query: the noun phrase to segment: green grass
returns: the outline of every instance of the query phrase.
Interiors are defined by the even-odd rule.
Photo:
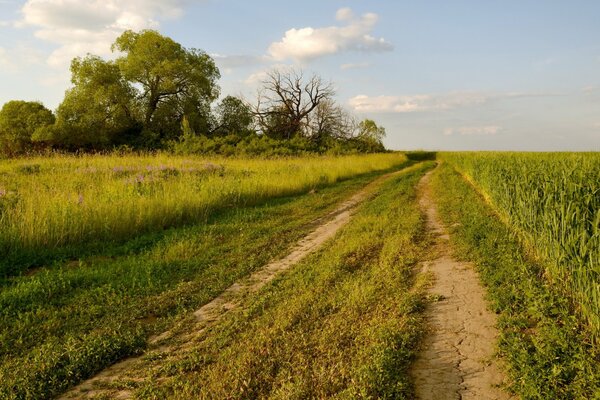
[[[600,153],[443,153],[442,158],[451,164],[472,182],[525,243],[544,263],[546,277],[564,289],[564,294],[570,297],[594,332],[594,337],[600,344]]]
[[[30,275],[7,279],[0,291],[0,399],[41,399],[51,397],[126,355],[133,354],[144,348],[148,336],[164,330],[176,319],[210,300],[235,281],[274,258],[283,255],[294,242],[311,229],[310,222],[334,208],[337,203],[372,180],[378,174],[370,173],[302,196],[273,199],[260,206],[229,208],[211,214],[207,221],[194,225],[141,235],[123,244],[107,245],[102,253],[83,257],[75,261],[59,261],[41,268]]]
[[[217,210],[257,204],[272,198],[306,193],[315,188],[321,188],[362,174],[394,168],[407,160],[406,155],[399,153],[330,157],[310,157],[268,160],[248,159],[209,159],[193,157],[184,158],[163,154],[144,156],[62,156],[0,161],[0,255],[0,278],[22,274],[29,268],[47,264],[50,260],[70,258],[84,251],[101,253],[108,244],[121,243],[145,233],[157,232],[168,228],[201,222]]]
[[[424,220],[416,200],[415,185],[432,163],[427,163],[385,182],[374,199],[364,204],[346,227],[320,250],[308,257],[249,300],[248,305],[229,314],[215,326],[196,337],[189,352],[168,359],[160,358],[146,384],[137,388],[136,398],[146,399],[259,398],[282,399],[332,398],[345,399],[413,399],[411,385],[407,371],[422,332],[426,279],[416,274],[415,266],[425,255],[429,241],[425,231]],[[130,381],[121,383],[126,387],[133,386]]]
[[[592,333],[589,326],[580,317],[569,298],[564,296],[564,289],[546,279],[545,264],[534,261],[528,249],[524,247],[512,228],[502,222],[495,210],[446,162],[435,172],[432,184],[441,215],[446,225],[451,227],[451,236],[457,255],[476,264],[482,280],[487,288],[492,307],[499,315],[498,323],[501,333],[499,344],[499,354],[506,360],[512,389],[524,399],[600,399],[600,350],[592,342]]]

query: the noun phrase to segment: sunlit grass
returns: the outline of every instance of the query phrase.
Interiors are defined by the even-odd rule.
[[[389,169],[406,161],[406,156],[399,153],[332,157],[310,157],[272,160],[242,159],[206,159],[163,155],[141,156],[59,156],[51,158],[33,158],[0,162],[0,251],[4,256],[0,263],[0,276],[13,275],[41,262],[40,254],[69,245],[98,241],[122,241],[144,232],[154,231],[202,220],[215,210],[254,204],[270,198],[302,193],[360,174]]]

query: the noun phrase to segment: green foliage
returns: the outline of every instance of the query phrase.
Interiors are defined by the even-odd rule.
[[[212,110],[212,103],[218,98],[220,73],[212,58],[202,50],[189,49],[153,30],[127,31],[119,36],[112,45],[112,50],[121,54],[114,62],[92,55],[76,58],[71,63],[72,84],[58,108],[56,122],[51,112],[38,103],[8,102],[0,115],[0,155],[9,156],[35,148],[52,148],[70,151],[94,151],[118,148],[141,149],[161,149],[174,143],[178,153],[251,154],[266,143],[259,136],[288,141],[267,145],[267,155],[288,155],[315,152],[323,153],[330,148],[334,154],[342,154],[341,146],[355,152],[377,152],[385,150],[381,141],[386,132],[369,119],[361,123],[359,136],[352,138],[354,126],[347,114],[332,101],[333,90],[330,84],[325,84],[315,75],[304,86],[301,74],[296,74],[294,84],[279,73],[274,73],[279,79],[278,93],[286,98],[270,102],[267,110],[254,110],[242,100],[228,95]],[[314,142],[305,146],[303,138]],[[259,133],[253,125],[262,126]],[[205,135],[209,140],[195,135]]]
[[[218,97],[219,91],[217,83],[220,74],[211,57],[202,51],[195,49],[186,49],[171,39],[151,30],[145,30],[140,32],[126,31],[114,42],[113,49],[126,54],[117,59],[116,63],[126,81],[142,86],[138,97],[139,98],[144,127],[158,133],[161,139],[171,139],[177,136],[182,118],[186,115],[193,129],[197,132],[205,131],[207,127],[206,123],[210,103]]]
[[[369,119],[365,119],[358,124],[358,134],[352,139],[356,142],[356,147],[362,152],[376,152],[385,150],[382,141],[386,135],[385,128],[377,125],[375,121]]]
[[[124,80],[115,62],[107,62],[95,56],[88,56],[84,58],[77,58],[72,61],[71,68],[73,88],[67,91],[64,99],[58,108],[56,125],[37,134],[34,140],[47,143],[59,147],[76,150],[80,148],[95,149],[107,148],[111,145],[126,142],[128,132],[135,131],[137,127],[135,116],[135,92],[128,82]]]
[[[546,280],[544,265],[525,256],[528,251],[519,242],[513,229],[501,222],[495,212],[446,162],[436,172],[432,181],[440,212],[447,226],[451,226],[451,238],[459,255],[475,263],[482,279],[487,287],[494,310],[499,314],[498,324],[501,331],[499,345],[500,355],[507,361],[512,389],[523,399],[600,399],[600,350],[592,341],[591,331],[578,315],[571,301],[564,294],[563,288]],[[480,153],[471,155],[462,154],[470,160],[481,156],[492,168],[495,164],[485,155]],[[528,160],[528,156],[513,156],[506,159],[518,163],[519,159]],[[558,163],[568,157],[561,155],[554,159],[554,163]],[[538,155],[539,159],[545,159],[544,155]],[[444,160],[449,155],[443,153]]]
[[[217,119],[217,127],[211,131],[212,134],[224,136],[234,134],[242,137],[254,133],[252,129],[253,119],[253,113],[249,106],[240,99],[233,96],[227,96],[220,102],[216,109]]]
[[[0,111],[0,152],[9,155],[20,154],[33,148],[32,137],[35,138],[37,131],[45,127],[53,124],[55,119],[53,113],[38,102],[14,101],[10,101],[5,103]]]

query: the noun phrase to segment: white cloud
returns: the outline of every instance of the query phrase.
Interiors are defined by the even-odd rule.
[[[159,24],[156,18],[176,18],[182,15],[185,0],[28,0],[21,9],[23,18],[15,23],[16,26],[31,26],[37,28],[34,35],[40,39],[58,45],[47,59],[49,65],[62,68],[69,64],[72,58],[90,53],[106,56],[110,54],[110,46],[116,37],[126,29],[139,30],[149,28],[157,28]]]
[[[354,15],[353,11],[349,8],[340,8],[336,13],[336,20],[341,21],[348,21],[353,19]]]
[[[493,125],[489,125],[487,126],[466,126],[451,128],[446,128],[442,133],[447,136],[458,134],[456,135],[477,135],[484,136],[495,135],[503,129],[499,126]]]
[[[351,108],[358,112],[387,113],[401,113],[434,111],[441,111],[484,104],[494,100],[526,98],[529,97],[545,97],[558,96],[561,94],[551,93],[536,93],[514,92],[500,93],[468,92],[453,92],[441,94],[424,94],[401,96],[384,95],[378,96],[358,95],[352,98],[348,102]]]
[[[10,72],[12,73],[17,72],[32,65],[42,62],[44,56],[41,51],[29,45],[21,43],[17,43],[16,45],[10,48],[6,48],[0,47],[0,65],[4,71]]]
[[[346,22],[346,26],[332,26],[320,28],[307,27],[298,29],[294,28],[288,30],[280,41],[272,43],[268,49],[268,54],[274,59],[280,61],[290,59],[301,62],[309,61],[321,57],[347,51],[380,52],[393,50],[393,46],[383,38],[376,38],[370,34],[378,20],[378,16],[373,13],[364,14],[359,18],[355,18],[351,10],[347,8],[342,8],[335,14],[338,21]]]
[[[342,64],[340,67],[341,70],[360,69],[367,68],[371,66],[371,63],[365,62],[361,62],[363,63],[350,63]]]
[[[411,112],[438,111],[485,103],[490,98],[484,94],[472,92],[455,92],[450,94],[432,95],[427,94],[406,96],[375,96],[359,95],[354,97],[349,100],[349,104],[356,112],[408,113]]]

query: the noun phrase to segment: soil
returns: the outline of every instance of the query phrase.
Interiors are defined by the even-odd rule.
[[[133,396],[132,390],[123,388],[122,383],[133,382],[144,382],[148,370],[155,368],[148,360],[153,359],[167,360],[189,350],[197,339],[211,326],[232,310],[242,306],[245,298],[255,293],[276,277],[292,267],[305,257],[316,250],[335,235],[350,219],[356,207],[374,193],[379,185],[392,176],[412,169],[412,167],[381,176],[338,206],[334,211],[314,222],[315,228],[295,245],[287,256],[267,264],[244,279],[233,284],[217,297],[197,310],[193,314],[171,330],[150,339],[148,348],[144,354],[123,360],[105,369],[94,377],[86,380],[63,395],[60,399],[107,397],[115,399],[127,399]]]
[[[421,351],[411,370],[417,397],[422,400],[477,399],[514,399],[501,389],[505,381],[505,377],[494,356],[498,333],[495,328],[496,320],[495,315],[487,309],[484,290],[472,265],[458,261],[452,257],[448,234],[439,217],[431,195],[430,180],[431,172],[424,176],[419,184],[420,204],[427,217],[427,227],[434,237],[433,259],[424,263],[422,271],[434,274],[434,282],[429,290],[431,297],[438,300],[430,305],[426,311],[426,318],[428,322],[428,332],[423,342]]]

